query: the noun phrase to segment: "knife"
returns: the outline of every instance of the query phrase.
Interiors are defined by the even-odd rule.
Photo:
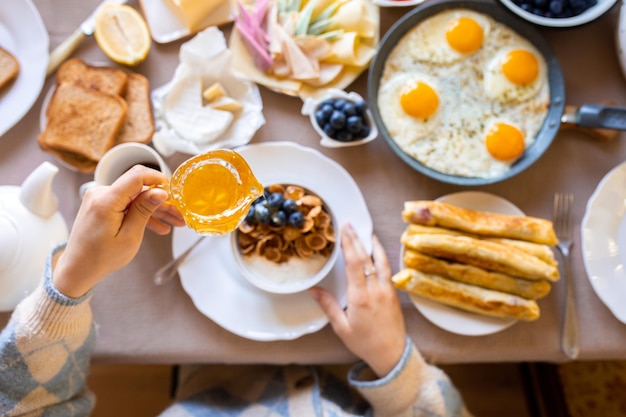
[[[127,0],[104,0],[81,24],[71,35],[51,52],[49,57],[49,61],[46,73],[47,76],[54,72],[60,64],[69,58],[69,57],[76,49],[85,37],[90,36],[93,34],[95,26],[95,18],[102,7],[108,3],[117,4],[123,4],[127,2]]]

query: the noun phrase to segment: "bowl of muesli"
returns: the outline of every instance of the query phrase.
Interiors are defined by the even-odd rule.
[[[307,188],[294,184],[277,183],[266,186],[264,195],[253,203],[247,216],[232,234],[231,242],[236,263],[243,276],[253,285],[265,291],[280,294],[288,294],[303,291],[317,284],[328,275],[339,255],[339,237],[332,212],[319,194]]]

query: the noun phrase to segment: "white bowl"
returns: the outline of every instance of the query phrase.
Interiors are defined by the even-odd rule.
[[[329,98],[342,98],[355,103],[364,100],[358,93],[354,92],[347,93],[346,91],[338,89],[329,89],[326,95],[317,99],[313,98],[307,98],[304,102],[301,112],[304,115],[308,115],[311,123],[316,132],[320,135],[320,145],[331,148],[346,147],[361,145],[373,141],[378,135],[378,130],[368,106],[366,112],[365,118],[370,128],[370,132],[368,136],[361,139],[345,142],[329,137],[318,124],[315,118],[315,112],[321,102]]]
[[[610,9],[618,0],[598,0],[597,4],[584,11],[584,12],[578,15],[566,18],[550,18],[537,15],[524,10],[511,0],[500,0],[503,5],[519,16],[526,20],[539,25],[550,27],[559,27],[563,28],[579,26],[592,21],[598,18]]]
[[[335,216],[324,202],[324,210],[330,214],[334,232],[335,242],[332,250],[328,258],[317,254],[310,258],[301,258],[297,256],[293,256],[286,262],[279,264],[257,255],[245,256],[241,253],[237,237],[239,233],[238,229],[231,233],[231,246],[236,264],[242,275],[253,285],[267,292],[279,294],[289,294],[304,291],[318,284],[328,275],[338,259],[340,249],[339,230]],[[309,194],[313,194],[321,198],[323,202],[327,201],[319,193],[306,189]]]
[[[424,2],[424,0],[373,0],[373,3],[381,7],[407,7],[414,6],[420,4]]]

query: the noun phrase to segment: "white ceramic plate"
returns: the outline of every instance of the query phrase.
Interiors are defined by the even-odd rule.
[[[0,1],[0,45],[16,57],[20,64],[20,71],[17,78],[0,93],[0,137],[12,127],[28,112],[39,95],[43,86],[49,55],[49,37],[42,19],[37,9],[30,0],[21,0],[17,1]]]
[[[410,295],[412,301],[416,308],[431,322],[441,328],[453,333],[470,336],[478,336],[490,334],[503,330],[514,324],[517,320],[513,318],[501,318],[485,316],[476,313],[468,312],[439,303],[414,295]],[[437,200],[469,209],[514,215],[525,215],[520,209],[507,200],[495,195],[483,192],[468,191],[451,194],[441,197]]]
[[[586,10],[579,15],[566,18],[550,18],[536,15],[522,9],[512,0],[500,0],[502,4],[514,13],[526,20],[538,25],[549,27],[559,27],[563,28],[579,26],[592,21],[603,15],[606,12],[615,4],[617,0],[598,0],[597,4]]]
[[[162,0],[140,0],[140,4],[144,15],[148,24],[153,40],[158,43],[169,43],[189,36],[195,34],[187,29],[170,10],[167,4]],[[211,12],[199,26],[203,28],[225,24],[233,21],[236,12],[233,1],[228,0]]]
[[[600,182],[587,203],[586,211],[581,224],[581,236],[583,260],[586,271],[592,287],[598,296],[616,317],[626,325],[626,272],[624,268],[626,261],[626,163],[622,163],[610,171]]]
[[[307,292],[280,295],[265,292],[253,286],[238,272],[230,242],[230,235],[218,237],[208,237],[187,259],[179,269],[182,285],[199,311],[227,330],[245,338],[262,341],[295,339],[305,334],[317,331],[327,324],[328,320],[323,312]],[[263,184],[292,182],[311,189],[319,190],[318,194],[333,209],[339,225],[349,221],[354,225],[367,250],[371,252],[372,220],[363,197],[356,183],[345,169],[316,150],[285,142],[260,143],[236,149],[248,162],[256,176]],[[320,285],[330,290],[345,307],[346,300],[345,263],[340,255],[335,266]],[[187,228],[177,228],[173,236],[173,257],[178,256],[199,237],[195,232]]]

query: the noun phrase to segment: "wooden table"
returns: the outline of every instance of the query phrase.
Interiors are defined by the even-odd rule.
[[[164,261],[171,258],[171,236],[161,237],[149,233],[137,257],[130,265],[97,286],[92,302],[98,331],[95,359],[101,361],[169,363],[201,362],[240,363],[321,363],[350,361],[354,359],[328,327],[292,341],[259,342],[244,339],[221,328],[196,309],[178,281],[164,287],[154,287],[151,277]],[[626,136],[622,132],[615,140],[602,142],[578,131],[561,131],[547,152],[529,169],[507,181],[473,189],[492,193],[508,199],[529,215],[550,218],[554,192],[573,192],[575,196],[574,216],[576,225],[573,253],[573,270],[581,337],[581,359],[626,359],[626,327],[613,316],[593,291],[583,266],[579,229],[587,201],[604,175],[626,156]],[[266,122],[250,143],[287,140],[317,149],[346,168],[361,188],[374,221],[375,231],[386,248],[395,273],[399,265],[400,235],[405,226],[400,217],[403,201],[413,199],[430,199],[466,189],[431,180],[402,163],[381,138],[357,148],[331,149],[319,147],[319,139],[305,117],[300,115],[301,99],[281,95],[261,87]],[[550,295],[540,301],[541,319],[530,323],[518,323],[503,331],[487,336],[474,337],[452,334],[430,323],[415,309],[406,295],[401,295],[409,334],[426,357],[437,363],[520,361],[565,361],[558,345],[565,285],[563,280],[555,285]],[[591,24],[568,30],[541,29],[560,60],[566,81],[567,104],[611,102],[626,104],[626,86],[616,58],[614,37],[618,8]],[[44,160],[56,162],[52,156],[40,150],[36,142],[42,99],[54,82],[48,79],[38,100],[27,115],[0,139],[0,184],[18,184]],[[70,34],[97,4],[97,0],[35,0],[50,34],[52,49]],[[154,88],[169,82],[178,63],[179,41],[167,45],[154,44],[147,60],[135,69],[147,76]],[[70,226],[79,205],[78,187],[91,177],[62,168],[54,183],[62,213]],[[86,39],[74,55],[93,62],[107,61],[92,39]],[[410,9],[381,9],[381,34]],[[366,95],[367,73],[347,89]],[[171,167],[178,166],[188,155],[177,154],[167,160]],[[10,314],[2,313],[0,322],[5,323]],[[221,28],[228,32],[230,25]]]

